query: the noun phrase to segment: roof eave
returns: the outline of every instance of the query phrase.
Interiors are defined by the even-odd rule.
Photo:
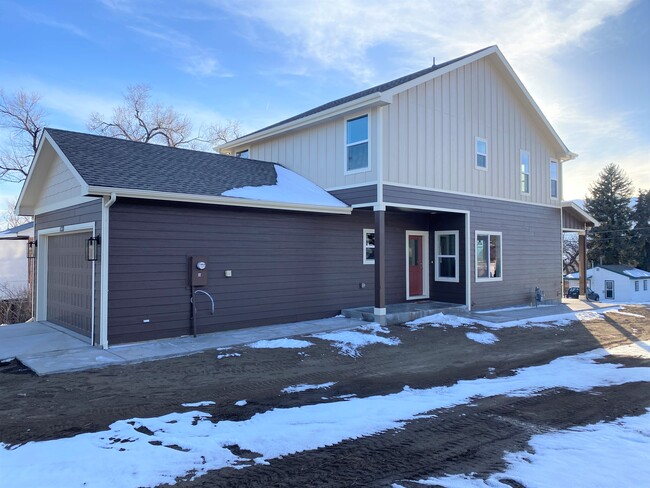
[[[390,102],[381,92],[377,92],[351,101],[296,120],[242,137],[214,148],[217,151],[223,154],[228,154],[232,148],[246,145],[256,141],[312,125],[334,117],[364,109],[386,105]]]
[[[187,194],[146,190],[120,188],[96,186],[88,186],[88,196],[108,196],[115,193],[117,197],[193,203],[268,209],[323,213],[349,215],[353,210],[350,206],[341,207],[335,206],[303,204],[287,202],[279,202],[264,200],[256,200],[243,198]]]
[[[572,201],[563,201],[561,204],[562,208],[569,208],[571,209],[583,217],[587,221],[592,223],[592,226],[596,227],[600,226],[600,222],[598,221],[592,216],[578,205]]]

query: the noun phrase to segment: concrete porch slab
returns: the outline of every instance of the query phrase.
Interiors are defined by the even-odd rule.
[[[432,301],[419,301],[417,302],[411,302],[387,305],[386,310],[386,325],[393,325],[402,323],[438,313],[456,313],[466,310],[466,306],[444,302]],[[374,307],[358,307],[342,310],[342,314],[347,317],[370,322],[379,321],[379,318],[374,315]]]
[[[0,360],[4,360],[33,355],[59,351],[68,351],[76,349],[92,348],[87,342],[82,341],[77,338],[40,323],[26,323],[0,327]]]

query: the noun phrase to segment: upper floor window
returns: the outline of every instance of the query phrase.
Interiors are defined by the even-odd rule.
[[[355,172],[367,170],[369,167],[369,138],[368,115],[364,115],[346,121],[346,172]]]
[[[530,155],[528,151],[522,150],[520,152],[521,182],[521,193],[530,193]]]
[[[374,229],[363,229],[363,242],[364,240],[363,249],[363,264],[374,264],[375,260],[375,233]]]
[[[558,165],[557,161],[550,160],[550,192],[551,198],[558,198]]]
[[[435,231],[435,252],[436,256],[435,265],[435,277],[436,281],[459,282],[459,277],[458,267],[459,265],[459,252],[458,243],[459,231]]]
[[[475,143],[475,164],[476,168],[481,169],[487,169],[488,159],[487,153],[488,145],[487,140],[477,137]]]
[[[476,281],[502,281],[502,234],[499,232],[488,232],[476,231]]]
[[[248,149],[242,151],[236,152],[236,157],[245,158],[247,159],[250,158],[250,154]]]

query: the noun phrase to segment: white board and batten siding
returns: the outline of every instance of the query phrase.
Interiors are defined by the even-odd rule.
[[[343,116],[280,136],[255,143],[250,146],[250,158],[279,163],[316,183],[325,189],[372,183],[376,183],[377,153],[373,146],[377,140],[377,109],[371,109]],[[345,126],[346,120],[369,113],[369,133],[370,167],[368,171],[345,174]]]
[[[488,59],[484,58],[393,95],[393,102],[383,108],[384,181],[445,191],[478,195],[539,204],[560,205],[559,199],[550,197],[550,159],[558,160],[557,146],[529,108],[512,81],[501,73],[501,67]],[[530,194],[523,194],[520,189],[520,149],[530,153]],[[488,141],[488,156],[487,171],[475,167],[475,143],[477,136]]]

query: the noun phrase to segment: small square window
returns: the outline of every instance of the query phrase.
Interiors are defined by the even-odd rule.
[[[375,233],[374,229],[363,229],[363,264],[374,264],[375,260]]]
[[[476,168],[481,169],[487,169],[488,159],[488,145],[487,140],[477,137],[475,143],[475,164]]]

